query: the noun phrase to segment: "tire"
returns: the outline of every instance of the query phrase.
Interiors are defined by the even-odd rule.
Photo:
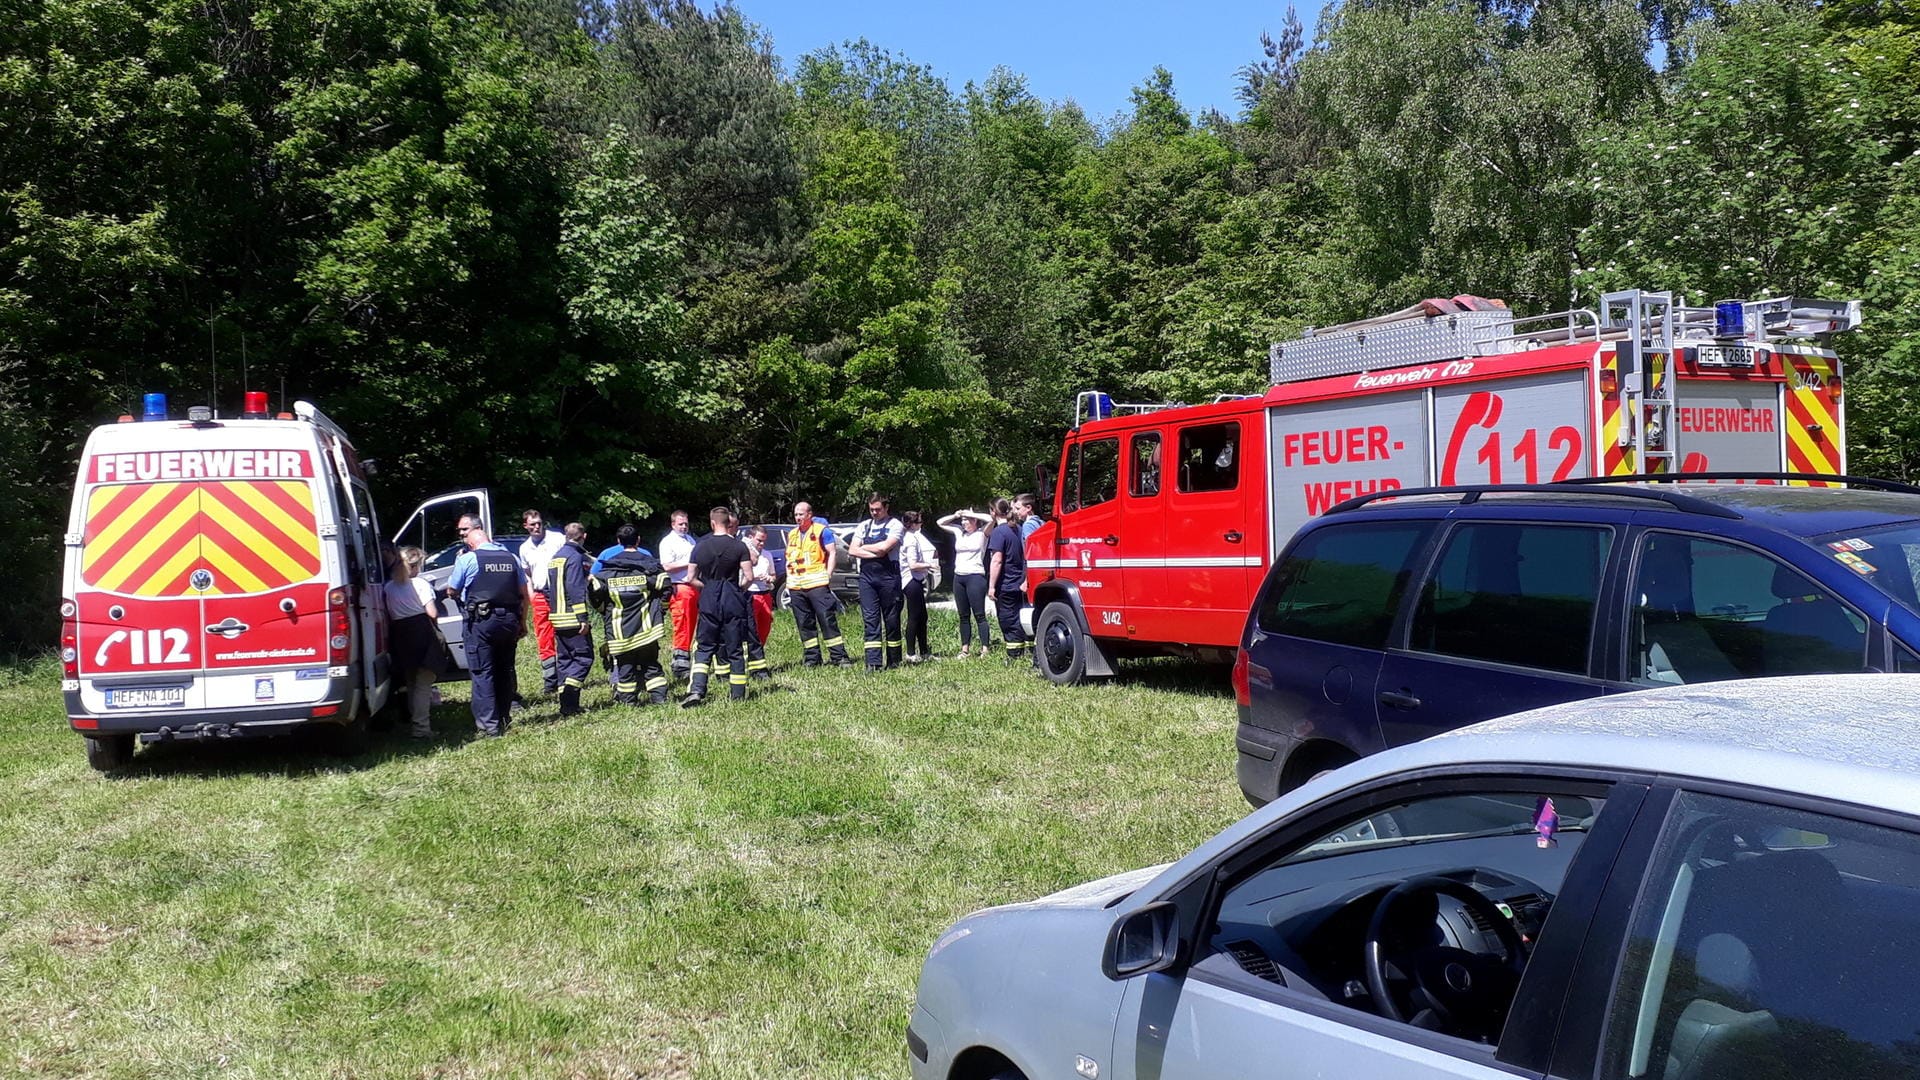
[[[1078,619],[1067,603],[1053,602],[1044,609],[1035,624],[1033,645],[1041,672],[1052,684],[1065,686],[1078,684],[1084,680],[1087,655],[1087,643]]]
[[[135,750],[135,737],[130,734],[90,736],[84,738],[87,762],[96,771],[106,772],[126,767],[132,761]]]
[[[776,590],[774,598],[774,606],[776,611],[783,610],[790,610],[790,598],[787,586],[783,583]]]

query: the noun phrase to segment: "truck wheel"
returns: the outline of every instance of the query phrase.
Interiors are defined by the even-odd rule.
[[[1073,685],[1082,681],[1085,673],[1087,648],[1084,634],[1074,613],[1066,603],[1053,602],[1044,609],[1035,625],[1034,645],[1041,670],[1048,680],[1058,685]]]
[[[132,760],[135,748],[135,737],[130,734],[118,735],[92,736],[84,737],[87,762],[94,770],[104,772],[126,767]]]

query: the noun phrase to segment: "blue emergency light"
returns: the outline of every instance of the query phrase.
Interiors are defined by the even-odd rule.
[[[1093,419],[1105,419],[1111,417],[1114,411],[1114,404],[1112,399],[1108,394],[1096,392],[1093,396],[1092,407]]]
[[[1745,333],[1745,321],[1744,302],[1736,300],[1716,302],[1715,307],[1715,337],[1726,338],[1743,337]]]
[[[163,421],[167,419],[167,396],[163,393],[145,393],[143,400],[143,421]]]

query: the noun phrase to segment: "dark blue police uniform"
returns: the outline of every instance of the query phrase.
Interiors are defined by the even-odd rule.
[[[528,579],[516,556],[490,540],[459,556],[448,586],[460,594],[465,622],[463,640],[471,681],[471,706],[478,731],[489,736],[503,735],[509,726],[510,706],[517,692],[515,654],[523,629],[523,600]]]

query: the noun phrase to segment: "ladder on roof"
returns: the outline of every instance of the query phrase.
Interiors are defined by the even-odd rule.
[[[1677,460],[1673,442],[1674,401],[1672,372],[1676,322],[1682,310],[1671,291],[1654,292],[1635,289],[1604,293],[1599,311],[1601,331],[1625,332],[1615,344],[1623,402],[1619,447],[1631,450],[1634,471],[1642,473],[1677,472]]]

